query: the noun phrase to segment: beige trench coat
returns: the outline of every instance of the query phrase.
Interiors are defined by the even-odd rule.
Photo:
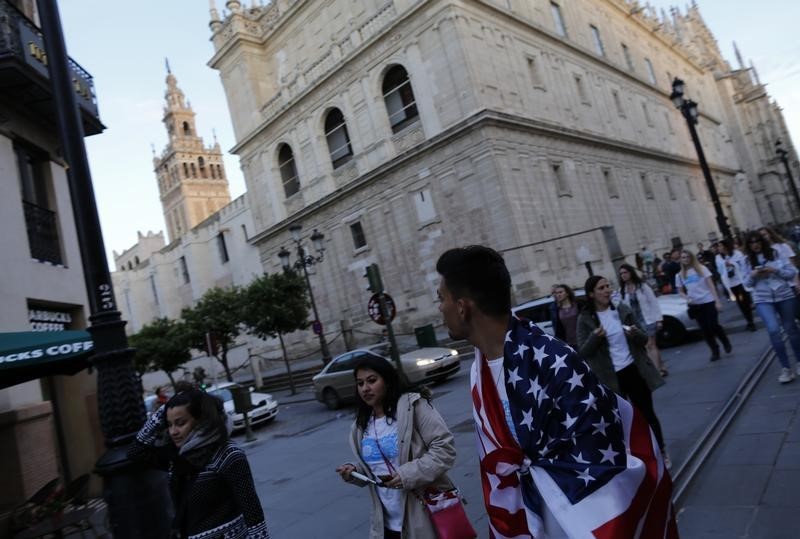
[[[396,419],[398,424],[399,464],[397,471],[402,481],[404,496],[404,515],[402,537],[406,539],[436,539],[436,534],[427,511],[413,491],[422,493],[425,487],[432,486],[442,491],[454,487],[446,473],[454,464],[456,454],[453,436],[441,416],[431,404],[417,393],[406,393],[400,396],[397,406]],[[384,522],[383,507],[374,485],[353,479],[351,484],[369,488],[372,505],[370,539],[382,539],[384,535]],[[350,446],[357,460],[354,464],[359,472],[369,477],[373,477],[368,466],[361,456],[361,441],[363,432],[354,421],[350,434]]]

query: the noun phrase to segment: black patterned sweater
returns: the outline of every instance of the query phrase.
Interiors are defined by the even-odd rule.
[[[179,455],[174,445],[170,442],[165,443],[163,408],[152,415],[137,435],[136,440],[128,452],[129,458],[169,471],[171,493],[176,511],[175,530],[180,532],[180,537],[188,539],[269,539],[269,534],[245,453],[231,442],[227,441],[201,448],[189,455]]]

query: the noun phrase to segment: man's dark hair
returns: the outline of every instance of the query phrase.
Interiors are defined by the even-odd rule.
[[[439,257],[435,269],[443,277],[445,286],[456,299],[465,298],[472,299],[480,310],[491,317],[507,316],[511,311],[511,278],[501,255],[489,247],[473,245],[448,250]]]

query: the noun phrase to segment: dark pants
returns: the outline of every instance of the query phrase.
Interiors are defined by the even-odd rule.
[[[631,402],[644,416],[655,436],[660,449],[664,452],[664,443],[661,426],[653,407],[652,393],[647,385],[646,381],[641,376],[635,364],[631,364],[616,373],[622,396]]]
[[[718,319],[718,313],[714,302],[709,302],[690,306],[692,310],[695,319],[702,330],[706,341],[712,352],[714,358],[719,357],[720,353],[716,340],[718,338],[727,352],[732,348],[724,329],[720,325]]]
[[[393,531],[386,528],[384,528],[384,539],[401,539],[401,532],[399,531]]]
[[[754,322],[752,300],[749,293],[745,290],[743,285],[741,284],[730,288],[730,290],[734,295],[737,304],[748,325],[752,325]]]

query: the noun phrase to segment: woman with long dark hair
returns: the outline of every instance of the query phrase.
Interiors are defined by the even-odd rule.
[[[765,324],[776,354],[781,364],[781,372],[778,379],[779,383],[789,383],[795,378],[795,372],[791,368],[781,332],[781,326],[788,338],[798,364],[795,370],[800,375],[800,333],[795,322],[795,296],[793,285],[797,275],[797,270],[787,257],[782,256],[770,244],[765,236],[753,232],[747,236],[747,255],[744,284],[752,288],[752,297],[757,313]]]
[[[175,510],[172,537],[183,539],[221,537],[236,539],[268,539],[269,535],[246,455],[229,440],[229,426],[221,400],[193,388],[178,393],[152,414],[140,431],[128,452],[129,458],[169,471],[171,493]]]
[[[552,287],[554,301],[551,305],[551,314],[552,326],[556,337],[567,343],[573,348],[577,348],[576,334],[577,320],[580,309],[580,305],[577,300],[572,288],[565,284],[557,284]]]
[[[601,383],[625,398],[641,411],[653,431],[667,467],[671,468],[671,462],[666,452],[661,426],[653,406],[652,391],[664,384],[663,379],[649,358],[646,349],[647,335],[626,303],[620,303],[616,308],[611,301],[612,290],[608,280],[601,276],[595,275],[586,280],[585,289],[588,300],[578,319],[577,336],[580,356],[585,360]]]
[[[446,474],[455,461],[454,438],[444,421],[431,403],[429,390],[418,393],[403,392],[397,373],[390,363],[379,357],[369,356],[355,365],[354,374],[358,397],[356,418],[351,428],[349,440],[356,462],[342,464],[335,469],[346,482],[369,488],[372,505],[370,538],[435,538],[436,533],[428,513],[420,502],[419,493],[429,488],[439,491],[446,491],[455,487]]]
[[[648,338],[646,346],[649,356],[654,364],[659,370],[662,377],[666,377],[668,372],[664,365],[661,354],[656,342],[656,337],[663,324],[663,315],[656,296],[651,287],[640,278],[636,269],[629,264],[623,264],[619,266],[620,300],[630,307],[640,326],[644,328]]]
[[[688,250],[682,250],[680,256],[681,270],[675,275],[675,285],[681,296],[687,300],[690,316],[695,319],[702,330],[706,341],[712,353],[710,361],[716,361],[720,359],[720,352],[717,339],[721,342],[726,353],[730,353],[732,349],[730,342],[725,331],[719,323],[718,312],[722,307],[711,272],[697,261],[693,253]]]

